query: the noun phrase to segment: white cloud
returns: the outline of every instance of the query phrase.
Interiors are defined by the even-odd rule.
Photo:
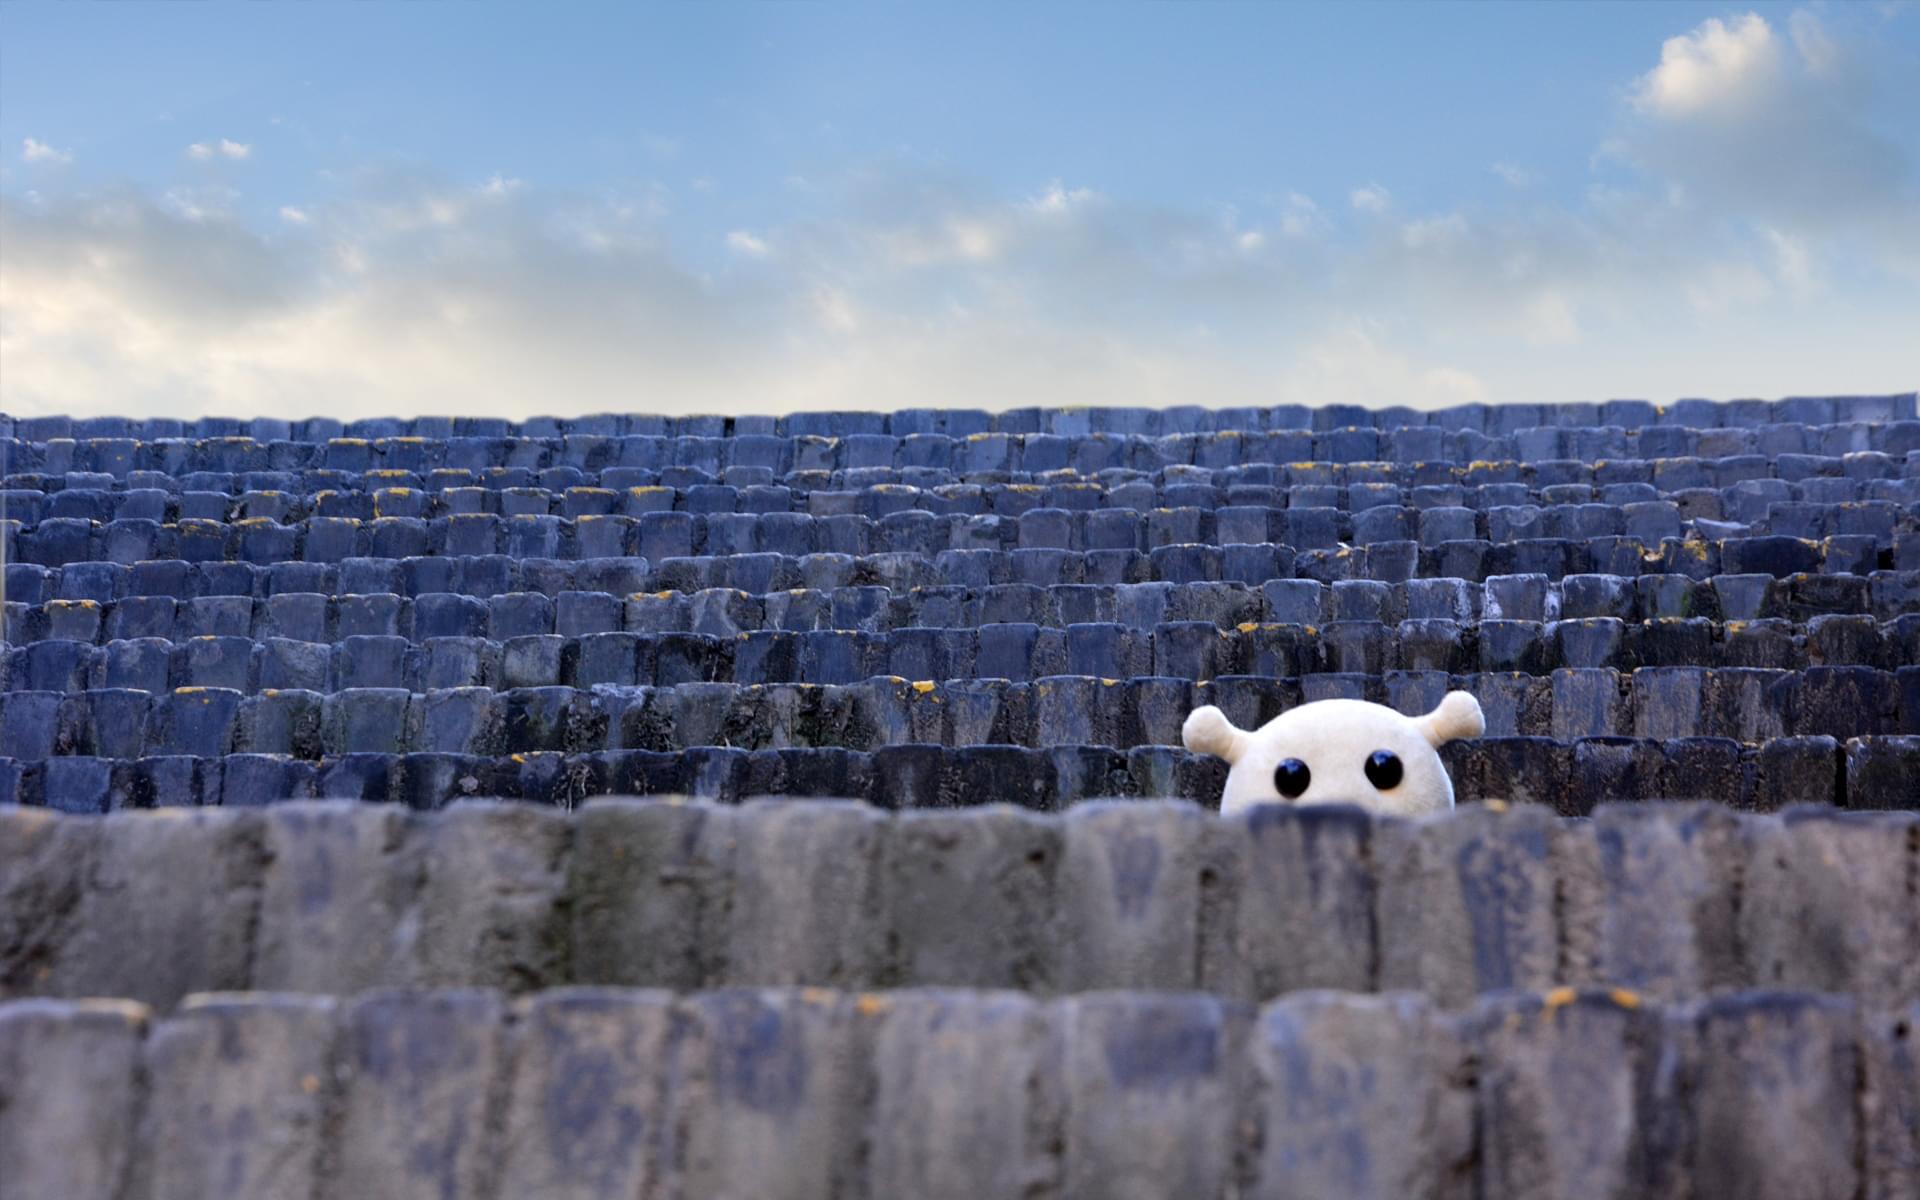
[[[1708,19],[1692,33],[1668,39],[1662,48],[1660,64],[1637,82],[1632,99],[1640,110],[1664,116],[1686,116],[1721,108],[1735,108],[1751,102],[1754,94],[1770,86],[1781,70],[1780,46],[1767,20],[1751,12],[1736,18],[1731,26],[1717,18]]]
[[[1419,219],[1406,223],[1402,228],[1402,240],[1409,249],[1418,250],[1455,245],[1468,235],[1468,223],[1463,214],[1456,212],[1445,215]]]
[[[1516,165],[1504,162],[1495,162],[1490,168],[1492,172],[1510,186],[1517,188],[1529,187],[1538,181],[1534,173]]]
[[[23,139],[21,154],[22,161],[30,163],[47,163],[64,165],[72,162],[73,157],[71,151],[64,151],[30,137]]]
[[[1353,208],[1359,211],[1378,214],[1386,211],[1391,202],[1390,193],[1384,188],[1377,185],[1370,184],[1354,189],[1350,194],[1350,202]]]
[[[374,413],[629,409],[738,411],[745,396],[761,412],[825,406],[1354,402],[1400,404],[1893,390],[1918,383],[1900,335],[1915,323],[1920,266],[1910,129],[1885,132],[1862,79],[1874,57],[1838,16],[1830,27],[1783,20],[1768,68],[1749,21],[1732,19],[1646,51],[1650,72],[1625,92],[1587,192],[1557,205],[1544,188],[1414,215],[1377,183],[1344,194],[1358,218],[1336,223],[1306,194],[1280,193],[1247,212],[1227,205],[1150,203],[1038,178],[1010,188],[899,161],[813,174],[773,196],[790,207],[741,228],[683,235],[660,185],[581,197],[497,175],[484,181],[342,171],[319,201],[248,216],[227,189],[0,199],[0,341],[9,409]],[[1525,168],[1497,163],[1495,173],[1517,188],[1532,180]],[[717,247],[754,267],[712,269]]]
[[[1030,201],[1028,206],[1035,212],[1043,214],[1064,215],[1084,207],[1099,200],[1098,194],[1090,189],[1067,189],[1056,179],[1041,194]]]
[[[1280,223],[1281,232],[1291,238],[1307,237],[1325,226],[1326,222],[1317,204],[1307,196],[1297,192],[1290,192],[1281,210]]]
[[[1808,69],[1818,75],[1832,71],[1841,61],[1841,50],[1816,14],[1806,9],[1797,9],[1789,15],[1788,28],[1796,49]]]
[[[252,148],[250,144],[239,143],[224,138],[214,142],[202,142],[190,144],[185,152],[188,157],[196,161],[210,161],[218,157],[236,160],[245,160],[251,156]]]
[[[770,252],[770,248],[764,240],[748,231],[742,230],[735,230],[728,233],[725,240],[729,249],[738,254],[748,257],[764,257]]]

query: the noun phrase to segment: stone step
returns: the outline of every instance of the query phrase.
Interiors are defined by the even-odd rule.
[[[1908,887],[1920,853],[1920,813],[1862,814],[1807,807],[1762,817],[1702,803],[1606,806],[1590,821],[1564,821],[1542,806],[1475,806],[1411,823],[1334,807],[1275,808],[1225,819],[1181,803],[1096,803],[1053,816],[1009,807],[890,814],[857,803],[760,801],[740,806],[618,799],[570,813],[521,804],[469,802],[427,815],[388,805],[288,802],[263,808],[80,817],[0,809],[8,903],[69,895],[58,915],[1,947],[0,974],[15,995],[117,996],[169,1009],[192,991],[253,989],[341,994],[382,986],[494,987],[522,991],[576,984],[693,988],[729,986],[993,987],[1047,994],[1110,988],[1195,988],[1254,1003],[1304,990],[1417,991],[1449,1009],[1501,990],[1611,984],[1660,1000],[1756,986],[1842,992],[1869,1006],[1911,1003],[1920,992],[1920,907]]]
[[[1494,1200],[1656,1194],[1666,1180],[1715,1179],[1701,1194],[1768,1200],[1831,1200],[1910,1194],[1920,1149],[1920,1076],[1908,1043],[1920,1012],[1813,993],[1743,992],[1687,1004],[1655,1004],[1622,987],[1504,994],[1451,1013],[1413,995],[1300,994],[1258,1008],[1202,993],[1117,992],[1043,1000],[1017,993],[947,989],[873,993],[800,989],[663,992],[567,988],[513,999],[494,991],[417,988],[344,998],[258,993],[198,996],[170,1017],[126,1001],[20,1001],[0,1009],[0,1140],[12,1200],[107,1196],[132,1163],[152,1200],[294,1195],[480,1200],[487,1197],[752,1196],[775,1200],[1012,1200],[1032,1196],[1335,1196],[1366,1200],[1466,1193]]]
[[[156,735],[158,754],[137,758],[96,757],[76,751],[126,748],[60,742],[42,759],[0,758],[0,803],[91,813],[143,807],[250,806],[291,797],[329,797],[401,803],[426,810],[478,794],[572,808],[591,796],[691,794],[729,802],[760,795],[856,798],[889,808],[947,807],[1010,799],[1044,812],[1103,797],[1176,798],[1217,807],[1226,773],[1224,761],[1162,744],[1132,746],[905,743],[871,749],[707,745],[688,749],[573,749],[543,728],[546,749],[493,756],[445,752],[358,752],[311,760],[280,753],[235,752],[254,731],[233,728],[230,713],[215,708],[209,719],[192,709],[176,709]],[[1441,748],[1461,805],[1489,800],[1539,803],[1574,817],[1609,802],[1709,799],[1735,809],[1771,811],[1795,803],[1829,803],[1874,810],[1920,810],[1920,735],[1869,735],[1841,741],[1830,736],[1776,737],[1752,744],[1725,738],[1485,737]],[[579,710],[535,709],[531,715],[573,730]],[[317,733],[307,729],[293,747],[307,753]],[[403,719],[406,694],[399,693],[388,716]]]

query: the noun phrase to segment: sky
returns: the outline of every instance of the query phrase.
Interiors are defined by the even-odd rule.
[[[1446,404],[1894,392],[1920,387],[1920,6],[1505,3],[594,4],[0,0],[0,408],[18,415],[508,415],[1082,404]]]

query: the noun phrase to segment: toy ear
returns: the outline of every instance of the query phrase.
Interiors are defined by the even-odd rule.
[[[1434,747],[1453,740],[1481,736],[1485,730],[1485,720],[1480,704],[1474,696],[1464,691],[1455,691],[1447,694],[1432,712],[1415,720],[1422,736]]]
[[[1189,751],[1220,756],[1232,764],[1245,752],[1250,740],[1249,734],[1235,727],[1218,707],[1209,705],[1194,710],[1184,722],[1182,730],[1183,743]]]

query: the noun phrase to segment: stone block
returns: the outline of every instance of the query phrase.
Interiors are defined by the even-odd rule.
[[[414,900],[418,878],[418,843],[408,838],[416,820],[397,807],[334,803],[297,802],[270,806],[263,815],[263,845],[273,864],[260,885],[251,987],[263,991],[348,994],[394,982],[412,938],[404,922]]]
[[[580,814],[567,892],[572,904],[573,978],[583,983],[692,989],[717,980],[722,970],[732,856],[732,829],[738,811],[704,804],[624,800],[593,802]]]
[[[1457,1006],[1484,992],[1516,988],[1542,988],[1557,982],[1559,929],[1555,909],[1557,864],[1554,853],[1555,819],[1546,808],[1531,805],[1507,809],[1468,807],[1439,820],[1381,822],[1375,825],[1372,849],[1377,891],[1380,990],[1417,988],[1442,1005]]]
[[[1466,1055],[1455,1029],[1417,995],[1356,996],[1317,993],[1289,998],[1265,1008],[1252,1033],[1253,1123],[1259,1131],[1252,1195],[1353,1197],[1359,1200],[1425,1196],[1455,1200],[1470,1194],[1475,1142],[1472,1090],[1462,1082]]]
[[[691,997],[681,1009],[669,1103],[676,1136],[673,1195],[754,1197],[760,1200],[812,1200],[816,1197],[857,1194],[864,1126],[860,1096],[868,1081],[857,1048],[865,1027],[860,1000],[807,989],[800,991],[719,991]]]
[[[1679,1080],[1671,1068],[1673,1039],[1661,1014],[1641,1007],[1631,991],[1580,992],[1564,987],[1543,996],[1502,997],[1482,1004],[1469,1018],[1467,1034],[1481,1066],[1476,1080],[1478,1124],[1483,1134],[1477,1184],[1486,1195],[1556,1197],[1623,1195],[1670,1196],[1682,1195],[1688,1181],[1679,1153],[1685,1120]]]
[[[1058,984],[1062,991],[1086,991],[1106,988],[1179,989],[1197,987],[1202,911],[1218,899],[1220,874],[1204,811],[1186,803],[1113,803],[1078,804],[1069,810],[1064,823],[1065,844],[1060,886],[1060,962]]]
[[[671,997],[666,993],[557,988],[522,1002],[511,1038],[511,1082],[501,1126],[500,1194],[584,1200],[612,1195],[652,1195],[665,1184],[671,1142],[666,1090],[674,1021]]]
[[[1762,991],[1709,999],[1691,1023],[1691,1134],[1685,1166],[1697,1197],[1749,1200],[1841,1200],[1859,1195],[1856,1052],[1858,1020],[1851,1003],[1839,998],[1802,996]]]
[[[1058,1165],[1038,1132],[1058,1128],[1063,1112],[1059,1037],[1052,1010],[1016,993],[900,992],[881,999],[873,1052],[875,1082],[869,1183],[870,1195],[1015,1200],[1031,1195],[1036,1184],[1053,1179]]]
[[[123,1000],[84,1000],[73,1002],[30,1000],[0,1005],[0,1163],[4,1163],[7,1200],[76,1200],[81,1197],[109,1197],[119,1194],[136,1151],[137,1094],[135,1084],[148,1014],[143,1005]]]
[[[890,820],[879,863],[880,906],[888,922],[885,938],[896,957],[881,978],[902,987],[957,986],[1045,991],[1056,985],[1061,951],[1056,880],[1062,868],[1062,831],[1057,823],[1011,806],[994,804],[961,812],[908,811]]]
[[[1704,803],[1675,806],[1629,803],[1600,805],[1590,826],[1562,829],[1560,849],[1569,864],[1561,879],[1564,980],[1627,987],[1654,999],[1684,1001],[1708,991],[1739,987],[1746,983],[1736,902],[1748,849],[1746,827],[1723,805]]]
[[[1214,997],[1190,994],[1093,994],[1069,998],[1058,1006],[1065,1034],[1064,1081],[1071,1100],[1064,1122],[1062,1195],[1110,1197],[1116,1199],[1222,1195],[1234,1175],[1237,1126],[1234,1100],[1243,1079],[1247,1012]]]
[[[483,986],[515,991],[555,986],[566,981],[569,932],[564,895],[571,830],[566,814],[527,805],[463,802],[450,806],[421,828],[419,892],[409,918],[416,938],[403,981],[414,986]]]
[[[734,843],[732,898],[726,917],[724,982],[773,986],[791,984],[856,987],[870,985],[878,975],[884,943],[884,919],[874,902],[880,883],[881,845],[886,832],[886,817],[863,804],[763,801],[743,807],[728,832]]]
[[[489,1109],[505,1058],[505,1009],[497,994],[475,991],[374,993],[356,1000],[345,1012],[341,1037],[342,1073],[337,1135],[321,1194],[335,1200],[376,1195],[401,1200],[432,1200],[479,1194],[493,1169]]]
[[[1920,736],[1908,735],[1856,738],[1846,744],[1845,804],[1851,809],[1920,809]]]
[[[1305,989],[1373,990],[1378,973],[1374,928],[1378,886],[1371,864],[1377,825],[1360,810],[1343,806],[1261,806],[1225,821],[1218,833],[1221,861],[1212,867],[1221,883],[1201,887],[1205,922],[1225,928],[1225,938],[1206,937],[1200,982],[1210,990],[1258,1001]]]
[[[1920,941],[1920,899],[1909,889],[1920,832],[1920,817],[1910,813],[1860,814],[1809,808],[1751,821],[1742,881],[1739,932],[1749,962],[1751,986],[1849,994],[1867,1006],[1888,1006],[1920,994],[1920,958],[1912,950]]]
[[[150,1095],[162,1100],[148,1105],[142,1131],[143,1151],[136,1170],[138,1195],[156,1200],[194,1200],[217,1195],[257,1197],[261,1200],[308,1200],[314,1193],[321,1157],[325,1099],[336,1022],[335,1001],[322,997],[245,995],[193,997],[175,1017],[156,1023],[145,1044],[142,1062]]]

